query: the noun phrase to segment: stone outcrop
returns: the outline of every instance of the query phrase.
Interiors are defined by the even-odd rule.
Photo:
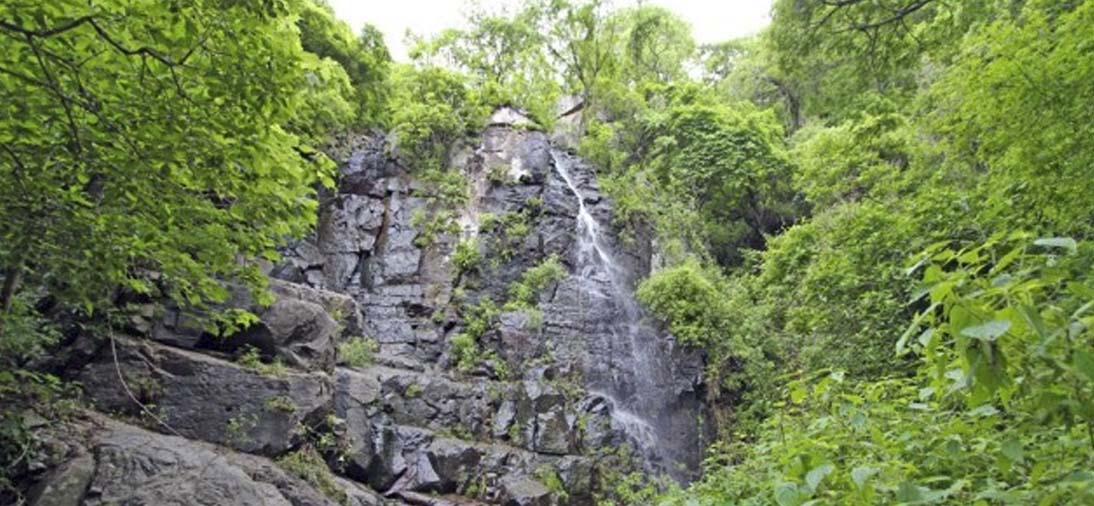
[[[92,416],[89,420],[70,424],[59,430],[44,431],[42,435],[52,450],[53,469],[39,488],[31,491],[31,504],[36,506],[117,505],[200,506],[204,505],[333,506],[340,504],[338,500],[323,495],[307,482],[287,472],[270,460],[179,437],[160,434],[99,416]],[[396,504],[361,486],[347,482],[340,482],[350,499],[347,503],[363,506],[380,506]]]
[[[147,342],[118,339],[116,347],[105,344],[97,355],[76,376],[92,403],[101,411],[145,419],[154,424],[164,424],[182,436],[227,445],[243,451],[275,456],[291,448],[299,439],[298,426],[310,419],[321,417],[329,408],[332,396],[332,386],[326,374],[294,371],[275,374],[258,370],[208,355]],[[125,381],[118,381],[119,369]],[[137,401],[148,408],[143,410]]]

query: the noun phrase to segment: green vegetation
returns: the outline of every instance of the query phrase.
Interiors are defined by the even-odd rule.
[[[365,25],[358,36],[354,36],[346,24],[335,19],[333,11],[325,0],[312,0],[304,3],[297,25],[303,49],[327,61],[337,63],[343,70],[347,81],[353,88],[353,92],[341,94],[352,106],[356,122],[361,125],[372,126],[383,124],[383,113],[391,92],[390,85],[390,56],[378,30],[370,25]]]
[[[247,345],[238,350],[235,362],[241,366],[254,370],[263,375],[279,377],[285,375],[288,371],[286,367],[279,357],[275,357],[271,360],[267,361],[263,359],[259,350],[252,345]]]
[[[285,395],[281,395],[269,398],[265,401],[265,406],[268,410],[277,411],[290,414],[294,413],[297,409],[295,404],[291,398]]]
[[[251,434],[258,424],[258,418],[256,414],[252,413],[247,415],[238,415],[231,418],[226,422],[225,433],[229,443],[238,447],[245,447],[253,442]]]
[[[333,474],[317,451],[308,445],[278,458],[277,463],[281,468],[303,480],[325,495],[339,504],[345,504],[349,501],[346,491],[338,485]]]
[[[54,376],[23,370],[75,333],[106,335],[126,320],[125,303],[135,298],[166,300],[208,317],[210,331],[228,331],[256,321],[245,311],[215,311],[230,296],[229,283],[249,288],[258,303],[270,303],[260,261],[276,261],[278,248],[313,229],[320,189],[334,185],[333,163],[321,152],[352,128],[388,129],[393,157],[415,178],[422,203],[412,217],[419,247],[455,244],[451,264],[465,279],[485,274],[483,263],[510,261],[540,215],[540,202],[530,201],[522,212],[482,216],[482,229],[500,242],[459,241],[456,217],[471,195],[467,179],[450,165],[497,105],[526,109],[541,129],[552,129],[560,97],[576,98],[578,150],[595,165],[625,239],[653,235],[661,262],[637,290],[638,299],[683,345],[701,349],[708,361],[704,378],[719,435],[701,480],[686,490],[663,490],[655,480],[618,470],[601,504],[1082,504],[1094,502],[1094,365],[1091,309],[1094,305],[1094,106],[1094,1],[775,0],[771,27],[754,37],[698,47],[686,23],[660,6],[611,7],[606,0],[525,0],[508,13],[472,7],[465,27],[415,41],[410,64],[393,64],[375,28],[355,35],[321,0],[263,2],[13,1],[0,6],[0,399],[0,503],[20,499],[12,484],[38,450],[20,410],[56,418],[64,388]],[[552,257],[525,273],[501,301],[483,298],[445,310],[460,317],[463,330],[451,338],[450,360],[464,372],[491,365],[499,379],[509,374],[498,356],[479,347],[502,311],[525,311],[531,327],[542,325],[538,296],[566,273]],[[304,448],[283,458],[282,465],[328,492],[336,489],[315,450]],[[350,367],[368,364],[375,343],[357,338],[340,345],[339,356]],[[265,374],[284,374],[285,366],[242,348],[237,362]],[[244,438],[255,422],[249,415],[228,423],[229,439]],[[153,385],[136,385],[141,397],[155,397]],[[288,410],[276,397],[266,407]]]
[[[565,277],[566,271],[556,256],[551,256],[525,271],[522,275],[520,280],[509,286],[509,299],[503,309],[510,311],[520,309],[532,309],[536,307],[540,293],[549,286]]]
[[[499,215],[491,213],[484,213],[480,218],[482,230],[487,233],[490,240],[486,243],[491,253],[490,264],[495,267],[506,261],[511,260],[516,254],[518,249],[532,229],[531,223],[539,217],[541,209],[537,203],[530,198],[524,208],[519,211],[509,212]]]
[[[549,465],[543,465],[535,469],[534,475],[537,480],[543,484],[546,488],[552,492],[562,501],[568,500],[569,496],[564,484],[555,468]]]
[[[358,368],[367,366],[373,362],[374,355],[379,349],[379,344],[375,339],[359,337],[353,337],[343,342],[338,345],[338,351],[339,363],[349,367]]]
[[[452,255],[451,260],[452,264],[456,269],[457,274],[461,274],[474,271],[478,269],[482,262],[482,254],[479,249],[478,239],[472,238],[470,239],[463,239],[458,242]]]
[[[598,166],[601,185],[613,198],[622,228],[651,227],[667,266],[640,285],[637,297],[681,342],[708,352],[706,379],[722,442],[712,448],[705,481],[659,499],[668,504],[1088,503],[1094,476],[1084,471],[1094,460],[1094,440],[1087,434],[1089,395],[1089,241],[1094,225],[1091,131],[1092,72],[1089,39],[1094,7],[1089,1],[947,2],[910,0],[833,2],[777,0],[771,27],[756,37],[696,48],[685,25],[660,8],[611,9],[603,1],[527,1],[511,15],[475,12],[469,28],[423,44],[421,55],[446,60],[512,90],[556,89],[585,101],[580,151]],[[616,494],[615,504],[657,502],[647,490],[641,497]],[[506,309],[533,301],[518,283]],[[541,61],[554,62],[557,75],[543,76]],[[491,38],[505,44],[476,46],[472,37]],[[701,78],[691,78],[681,62],[695,63]],[[505,58],[495,50],[518,47]],[[644,490],[642,479],[626,490]],[[528,110],[543,108],[528,97]]]
[[[489,357],[484,355],[480,349],[478,343],[479,338],[492,328],[495,320],[500,312],[495,302],[486,296],[476,304],[462,306],[459,313],[464,322],[464,330],[450,338],[451,352],[459,369],[465,372],[469,372]]]
[[[552,256],[524,272],[520,280],[510,285],[507,301],[500,309],[492,298],[485,297],[475,304],[464,305],[459,310],[464,322],[464,330],[450,338],[451,352],[458,368],[466,372],[485,362],[491,366],[495,376],[501,379],[508,378],[509,372],[506,365],[494,351],[484,352],[479,348],[478,342],[480,338],[494,327],[497,317],[504,311],[522,311],[528,314],[529,326],[538,329],[542,324],[542,315],[537,308],[539,293],[565,276],[566,271],[556,257]]]

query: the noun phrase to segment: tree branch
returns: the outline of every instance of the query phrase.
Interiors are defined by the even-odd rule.
[[[45,38],[57,35],[76,28],[93,20],[93,16],[84,16],[70,21],[54,28],[39,30],[32,30],[24,28],[8,21],[0,20],[0,28],[27,36]]]

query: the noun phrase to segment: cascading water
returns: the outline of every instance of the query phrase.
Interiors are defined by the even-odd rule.
[[[578,202],[576,222],[578,248],[575,268],[588,299],[585,303],[598,306],[591,313],[612,315],[608,320],[595,323],[611,341],[607,346],[610,350],[610,367],[603,368],[612,372],[595,374],[587,380],[591,395],[603,397],[611,406],[613,424],[625,432],[645,458],[663,471],[680,478],[680,449],[671,448],[664,442],[674,440],[671,434],[674,404],[677,393],[673,389],[669,376],[673,369],[671,343],[642,321],[642,311],[632,293],[632,280],[626,269],[618,263],[610,245],[613,241],[590,211],[573,172],[575,158],[570,154],[553,149],[552,156],[556,170]]]

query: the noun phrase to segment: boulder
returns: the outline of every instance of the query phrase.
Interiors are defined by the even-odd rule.
[[[341,328],[341,337],[360,336],[363,331],[362,316],[357,303],[354,298],[346,294],[312,287],[304,284],[292,283],[275,279],[271,279],[269,283],[270,290],[280,298],[296,299],[310,302],[321,306]]]
[[[95,472],[95,458],[87,452],[81,452],[70,460],[65,462],[49,473],[42,483],[33,501],[31,502],[32,506],[80,506]]]
[[[506,506],[551,506],[555,504],[551,491],[539,482],[527,476],[507,476],[501,480],[504,500],[502,504]]]
[[[40,505],[79,504],[104,506],[144,504],[162,506],[209,506],[255,504],[271,506],[334,506],[338,503],[315,490],[311,485],[285,472],[268,459],[240,454],[207,444],[152,432],[92,414],[93,424],[83,426],[78,429],[85,450],[47,475],[40,487],[44,491],[31,504]],[[374,502],[367,506],[383,504]]]
[[[338,324],[322,306],[312,302],[295,298],[282,297],[261,313],[258,321],[239,334],[228,338],[234,346],[251,345],[262,351],[265,355],[279,357],[288,365],[304,369],[329,370],[333,368],[336,357],[336,335],[339,331]]]

